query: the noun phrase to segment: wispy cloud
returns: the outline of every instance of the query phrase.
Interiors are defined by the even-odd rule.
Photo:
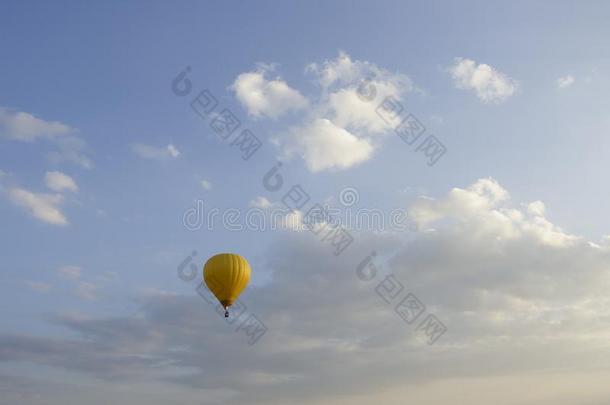
[[[50,283],[33,281],[25,281],[24,283],[30,290],[41,293],[45,293],[49,292],[52,288],[52,286]]]
[[[85,300],[97,300],[98,284],[103,285],[114,281],[116,274],[114,273],[107,272],[95,279],[99,282],[97,284],[93,282],[83,280],[82,268],[75,265],[68,265],[60,267],[57,271],[62,278],[70,281],[75,284],[74,294],[78,297]]]
[[[58,269],[58,273],[63,277],[67,279],[74,280],[79,280],[81,277],[81,269],[79,266],[71,265],[66,265]]]
[[[32,191],[20,186],[11,185],[7,187],[6,194],[9,200],[15,205],[25,209],[31,216],[44,222],[55,225],[66,225],[69,223],[64,213],[62,212],[61,207],[65,200],[63,193],[67,191],[76,193],[78,191],[78,187],[76,183],[70,176],[58,171],[50,171],[45,173],[44,179],[45,185],[56,193],[43,193]],[[0,183],[0,191],[4,188]]]
[[[145,144],[141,143],[132,144],[132,149],[134,153],[143,158],[147,159],[164,160],[179,157],[181,153],[173,144],[169,144],[165,147],[158,147]]]
[[[65,162],[75,164],[87,169],[91,169],[94,165],[92,160],[83,152],[86,147],[86,142],[77,136],[78,130],[64,123],[57,121],[48,121],[37,117],[29,113],[0,107],[0,138],[4,138],[10,140],[26,142],[33,142],[39,140],[49,140],[58,148],[47,153],[48,159],[57,164]]]
[[[37,193],[18,187],[13,187],[8,190],[9,199],[15,204],[25,209],[34,217],[44,222],[55,225],[68,225],[68,220],[59,208],[64,200],[62,194],[55,194]]]
[[[51,162],[56,164],[67,163],[73,164],[81,167],[85,169],[91,169],[95,166],[93,162],[85,153],[87,146],[86,142],[80,138],[75,136],[65,136],[55,140],[55,145],[57,146],[57,150],[48,152],[47,157]]]

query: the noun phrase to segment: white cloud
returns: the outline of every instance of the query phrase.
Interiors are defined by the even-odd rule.
[[[404,95],[414,87],[406,75],[390,72],[366,61],[353,60],[346,52],[340,52],[336,58],[319,64],[313,63],[307,66],[305,72],[315,77],[321,88],[320,95],[313,104],[308,104],[302,100],[302,96],[279,79],[272,81],[265,80],[265,73],[270,69],[264,66],[256,72],[250,72],[239,75],[233,86],[236,91],[237,97],[248,109],[251,115],[277,117],[290,109],[303,109],[309,106],[305,112],[302,123],[284,132],[282,136],[275,136],[272,140],[278,146],[283,157],[301,156],[311,171],[336,170],[345,170],[371,158],[374,149],[370,139],[373,136],[390,134],[403,117],[379,116],[378,106],[389,96],[402,104]],[[293,95],[287,98],[293,101],[281,100],[279,96],[271,97],[268,88],[272,84],[283,91],[277,93]]]
[[[558,88],[563,89],[569,87],[574,84],[575,80],[574,76],[568,75],[567,76],[561,77],[557,79],[557,84]]]
[[[70,176],[58,171],[50,171],[45,173],[44,181],[47,187],[56,192],[55,194],[33,192],[21,187],[15,186],[8,188],[7,195],[10,201],[16,205],[26,209],[35,218],[54,225],[68,225],[68,220],[59,207],[64,201],[64,197],[61,193],[65,191],[77,192],[78,188],[77,184]],[[4,188],[0,184],[0,191]]]
[[[67,135],[75,130],[68,125],[55,121],[46,121],[26,112],[22,112],[11,110],[6,108],[0,107],[0,137],[16,140],[30,142],[40,138],[52,138]]]
[[[15,204],[24,208],[34,217],[42,221],[55,225],[67,225],[68,221],[61,211],[59,207],[63,201],[63,196],[59,194],[55,194],[35,193],[19,187],[14,187],[8,190],[9,199]]]
[[[537,201],[530,203],[527,205],[527,209],[528,213],[532,214],[532,215],[544,217],[545,213],[545,204],[541,201]]]
[[[249,205],[256,208],[265,209],[269,208],[273,205],[272,204],[267,198],[261,196],[257,196],[256,198],[250,201]]]
[[[363,69],[366,67],[366,63],[354,63],[348,54],[344,51],[340,51],[338,57],[332,60],[327,60],[320,64],[316,63],[312,63],[306,66],[305,71],[309,73],[313,73],[318,77],[318,81],[323,88],[326,88],[338,82],[341,82],[347,84],[354,82],[364,75]]]
[[[57,171],[51,171],[45,173],[45,183],[47,187],[54,191],[59,192],[65,191],[78,192],[78,187],[75,181],[69,176],[61,172]]]
[[[456,58],[453,65],[449,69],[455,85],[458,89],[472,90],[476,93],[477,97],[484,102],[492,102],[499,103],[504,101],[515,93],[518,89],[518,85],[516,81],[495,69],[489,65],[481,63],[477,64],[474,60],[462,58]]]
[[[337,125],[362,135],[387,133],[399,124],[400,119],[394,120],[380,117],[377,110],[380,103],[389,96],[401,102],[405,94],[414,89],[413,85],[409,77],[405,75],[391,72],[367,61],[353,60],[346,52],[340,52],[336,59],[328,60],[321,64],[310,64],[305,70],[314,74],[323,90],[323,93],[318,106],[318,114],[330,119]]]
[[[331,60],[327,60],[320,64],[316,63],[309,64],[305,69],[306,73],[311,73],[315,75],[319,84],[324,90],[334,86],[339,87],[347,87],[355,85],[360,85],[361,81],[366,78],[372,81],[387,82],[392,86],[403,87],[407,90],[412,87],[410,80],[407,76],[399,74],[393,74],[386,70],[379,67],[373,63],[367,61],[353,60],[345,51],[340,51],[337,57]]]
[[[462,228],[473,237],[488,238],[492,236],[497,240],[513,240],[525,238],[531,238],[542,244],[550,246],[570,246],[578,242],[580,238],[566,233],[560,228],[552,224],[544,216],[545,208],[541,200],[527,205],[527,213],[532,214],[534,218],[529,218],[520,210],[506,205],[510,195],[494,180],[489,178],[480,180],[465,189],[457,188],[452,189],[446,197],[438,200],[425,197],[420,198],[412,207],[409,212],[420,227],[425,227],[430,224],[446,219],[457,220]]]
[[[203,189],[208,191],[212,189],[212,185],[211,182],[205,179],[202,179],[200,182],[201,185]]]
[[[179,156],[181,154],[173,144],[169,144],[167,147],[167,151],[168,151],[171,157],[175,158]]]
[[[141,157],[146,159],[150,159],[163,160],[171,158],[177,158],[180,154],[179,150],[172,144],[169,144],[165,147],[157,147],[141,143],[136,143],[131,145],[134,153]]]
[[[321,118],[303,126],[291,128],[287,134],[274,140],[283,146],[283,150],[287,157],[297,154],[303,158],[309,170],[313,172],[318,172],[324,170],[330,170],[345,169],[366,161],[371,157],[374,149],[371,143],[366,139],[358,137],[327,119]]]
[[[362,135],[377,134],[386,134],[391,132],[400,122],[400,117],[387,117],[390,119],[385,119],[381,117],[377,110],[378,105],[359,96],[357,88],[344,88],[329,94],[327,100],[322,107],[327,112],[324,115],[329,117],[336,125]],[[380,95],[379,99],[382,100],[389,96],[396,97],[392,93],[396,94],[394,89],[383,88],[381,83],[376,84],[377,91]]]
[[[285,81],[280,78],[269,80],[265,77],[269,73],[269,68],[261,65],[257,71],[244,73],[239,75],[231,87],[235,92],[237,98],[251,116],[255,117],[266,116],[272,118],[276,118],[290,111],[295,111],[308,107],[308,100],[296,90],[287,85]]]
[[[303,211],[289,209],[286,205],[278,202],[271,202],[266,197],[258,196],[249,202],[249,206],[264,211],[262,215],[265,215],[264,223],[269,225],[267,229],[296,231],[299,232],[307,229],[303,223]]]
[[[81,277],[81,268],[77,266],[73,265],[66,265],[58,269],[58,273],[63,277],[72,280],[79,280]]]
[[[340,51],[338,55],[335,59],[327,60],[321,64],[313,63],[309,65],[305,69],[307,73],[311,73],[315,75],[320,86],[326,89],[334,86],[338,88],[360,85],[363,79],[367,79],[369,83],[385,83],[385,85],[393,88],[397,91],[410,91],[413,87],[411,81],[408,76],[391,72],[378,66],[372,62],[357,60],[353,60],[345,51]]]

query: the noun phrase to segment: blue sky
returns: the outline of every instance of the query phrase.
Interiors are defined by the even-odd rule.
[[[605,2],[373,2],[113,2],[12,2],[0,5],[0,152],[1,282],[0,374],[8,403],[44,403],[78,403],[81,398],[115,398],[124,403],[150,403],[157,382],[180,403],[206,394],[202,403],[233,403],[238,400],[281,402],[293,391],[303,403],[362,403],[372,399],[394,403],[409,394],[435,404],[464,393],[454,384],[471,375],[460,370],[465,352],[481,365],[469,383],[474,391],[487,386],[490,373],[507,392],[531,370],[556,370],[576,354],[563,346],[581,343],[605,353],[603,324],[606,299],[599,290],[606,285],[610,194],[605,184],[610,148],[608,19],[610,8]],[[314,201],[341,207],[339,193],[347,188],[358,190],[355,208],[404,211],[420,232],[350,229],[356,241],[338,258],[310,232],[287,229],[268,231],[188,230],[183,217],[201,199],[207,208],[268,211],[282,206],[282,194],[298,183]],[[229,328],[176,272],[177,266],[194,250],[199,268],[207,256],[227,250],[242,253],[253,266],[253,280],[243,299],[270,329],[253,347]],[[427,345],[355,277],[346,275],[374,249],[387,272],[400,276],[449,328],[438,343]],[[210,128],[189,104],[205,88],[219,101],[215,114],[228,107],[245,127],[258,137],[263,146],[248,160]],[[533,393],[522,403],[572,404],[587,389],[586,403],[608,400],[610,393],[594,384],[608,376],[602,359],[591,384],[579,383],[590,352],[575,367],[551,377],[535,376],[543,387],[565,380],[565,402]],[[400,120],[385,124],[375,110],[387,96],[399,102],[425,126],[427,132],[413,145],[406,144],[393,131]],[[433,166],[416,146],[432,133],[447,151]],[[285,189],[273,193],[264,187],[263,176],[280,160]],[[188,65],[192,91],[184,97],[172,93],[172,82]],[[231,383],[214,378],[207,362],[214,361],[223,377],[236,367],[247,369]],[[378,95],[368,103],[357,97],[359,87],[371,78]],[[497,344],[502,338],[519,348],[514,363]],[[235,346],[246,364],[214,355]],[[320,390],[308,389],[320,367],[327,369]],[[432,389],[399,388],[406,381],[427,381]],[[527,332],[533,318],[547,352]],[[425,364],[421,370],[395,364],[394,358]],[[377,371],[382,381],[367,380],[362,365]],[[342,378],[337,364],[352,364],[354,373]],[[503,366],[485,369],[487,355]],[[100,345],[101,357],[90,355]],[[122,384],[135,384],[128,393]]]

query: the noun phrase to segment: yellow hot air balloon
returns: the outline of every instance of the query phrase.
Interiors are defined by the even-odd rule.
[[[203,268],[203,277],[207,286],[223,306],[225,310],[225,317],[229,317],[228,307],[235,302],[250,280],[251,269],[246,259],[239,255],[230,253],[223,253],[212,256],[205,264]]]

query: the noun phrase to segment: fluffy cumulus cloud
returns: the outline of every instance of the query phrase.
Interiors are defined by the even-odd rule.
[[[569,87],[574,84],[575,80],[574,76],[568,75],[564,76],[557,79],[557,84],[558,88],[563,89]]]
[[[536,202],[532,202],[527,205],[527,209],[528,213],[539,216],[544,216],[545,214],[545,204],[541,201],[534,201]]]
[[[151,294],[141,298],[138,316],[105,318],[59,315],[52,322],[70,331],[66,338],[0,334],[0,361],[9,364],[27,363],[49,367],[79,376],[93,376],[102,381],[89,389],[108,390],[106,382],[149,385],[152,395],[135,398],[133,403],[167,403],[153,394],[167,389],[179,393],[174,402],[189,401],[196,392],[200,403],[233,403],[360,404],[375,402],[402,404],[407,398],[420,403],[443,405],[452,401],[474,404],[539,404],[609,403],[610,391],[604,383],[610,375],[608,341],[610,253],[608,238],[596,244],[571,234],[546,219],[540,201],[524,205],[511,201],[509,192],[493,179],[481,179],[466,187],[453,188],[444,195],[418,198],[409,209],[425,230],[415,238],[369,233],[354,233],[355,241],[340,257],[333,256],[331,245],[310,232],[287,232],[265,255],[263,266],[274,271],[270,283],[248,288],[242,298],[248,313],[253,313],[267,326],[267,331],[254,346],[248,345],[245,330],[239,328],[241,318],[227,321],[199,295]],[[408,324],[395,307],[410,291],[426,306],[419,318]],[[448,328],[434,345],[428,345],[426,330],[417,326],[432,313]],[[514,390],[521,384],[535,384],[540,390]],[[358,269],[375,269],[364,278]]]
[[[473,60],[465,58],[456,58],[453,65],[448,69],[457,88],[474,91],[478,98],[485,103],[499,103],[504,101],[515,93],[518,88],[517,82],[513,79],[489,65],[482,63],[478,64]]]
[[[304,110],[299,122],[287,129],[280,129],[272,141],[278,146],[283,157],[300,156],[311,171],[344,170],[362,163],[371,158],[381,136],[390,133],[399,123],[401,119],[398,115],[380,114],[378,107],[388,97],[399,102],[414,87],[407,76],[386,70],[366,61],[354,60],[343,51],[334,59],[308,65],[305,70],[307,75],[313,78],[319,89],[319,95],[308,103],[298,92],[279,79],[271,81],[265,78],[266,68],[239,75],[232,87],[239,101],[244,105],[251,115],[275,118],[289,110]],[[279,94],[284,95],[285,100],[280,100]]]
[[[366,90],[373,90],[372,87],[382,87],[383,93],[389,92],[396,96],[405,91],[411,90],[413,86],[408,76],[391,72],[378,66],[371,62],[352,59],[346,52],[340,51],[337,57],[320,63],[312,63],[305,68],[306,72],[313,74],[319,85],[326,91],[334,88],[356,85],[360,86],[363,79],[366,79]]]
[[[267,76],[271,74],[272,68],[262,64],[256,71],[243,73],[236,78],[231,88],[235,93],[237,98],[251,116],[256,117],[267,116],[265,117],[276,118],[290,111],[299,110],[308,106],[308,100],[296,90],[287,85],[287,83],[278,77],[274,79],[267,79]]]
[[[506,240],[534,238],[540,243],[550,246],[569,246],[578,242],[579,238],[566,233],[560,228],[554,225],[544,217],[545,207],[543,202],[538,201],[528,204],[526,212],[506,204],[508,197],[508,192],[492,179],[482,179],[465,189],[457,188],[452,189],[446,198],[439,200],[424,198],[419,199],[413,206],[410,212],[413,219],[417,221],[420,227],[425,227],[443,219],[459,221],[463,224],[463,231],[472,232],[472,237],[486,238],[491,235],[497,240]]]
[[[59,192],[67,191],[74,192],[78,192],[78,187],[75,181],[69,176],[61,172],[57,171],[51,171],[45,173],[45,183],[47,187],[54,191]]]
[[[179,157],[181,153],[173,144],[169,144],[165,147],[158,147],[146,144],[140,143],[136,143],[131,145],[133,152],[140,157],[146,159],[163,160],[170,159],[174,159]]]
[[[319,118],[305,125],[292,128],[287,135],[292,141],[283,146],[287,157],[297,153],[303,158],[310,171],[315,172],[331,169],[345,169],[369,159],[373,151],[373,147],[370,141],[358,137],[327,119]]]

